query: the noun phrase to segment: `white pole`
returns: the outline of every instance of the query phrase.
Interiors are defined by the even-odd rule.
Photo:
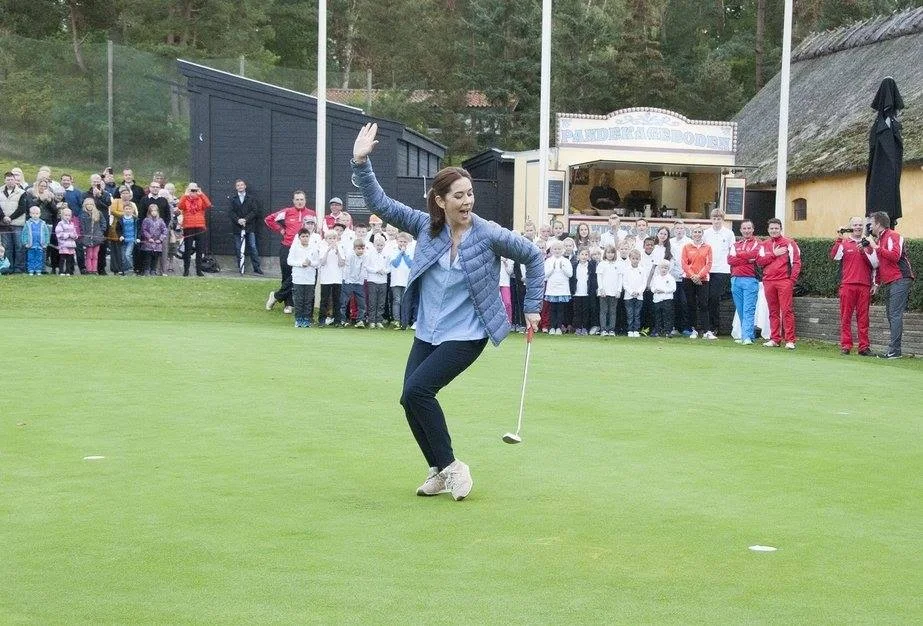
[[[317,91],[316,170],[315,193],[315,208],[317,212],[319,230],[323,230],[326,201],[326,92],[327,28],[327,0],[318,0],[318,42],[317,65]]]
[[[540,139],[539,162],[539,224],[545,224],[547,219],[548,197],[548,176],[550,133],[550,84],[551,62],[551,30],[552,0],[543,0],[542,5],[541,73],[540,94]]]
[[[778,147],[776,189],[775,210],[775,217],[782,221],[784,227],[786,222],[787,206],[787,164],[790,76],[793,0],[785,0],[782,61],[780,80],[780,90],[778,136]]]
[[[114,105],[113,82],[113,42],[107,39],[107,141],[107,152],[108,166],[115,168],[114,162],[114,126],[113,111]]]

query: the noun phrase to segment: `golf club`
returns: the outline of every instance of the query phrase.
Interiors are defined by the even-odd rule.
[[[517,426],[515,433],[508,432],[502,436],[502,440],[506,443],[511,444],[517,444],[523,442],[519,434],[521,430],[525,395],[532,341],[534,334],[534,330],[530,327],[526,333],[526,340],[527,346],[525,360],[524,373],[518,419]]]

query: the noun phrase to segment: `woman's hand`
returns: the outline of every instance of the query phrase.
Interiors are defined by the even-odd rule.
[[[541,316],[537,313],[528,313],[524,315],[527,330],[530,329],[536,332],[540,330],[539,328]]]
[[[377,123],[368,123],[360,130],[354,143],[353,154],[353,160],[358,163],[364,163],[368,156],[374,149],[378,142],[375,138],[377,134]]]

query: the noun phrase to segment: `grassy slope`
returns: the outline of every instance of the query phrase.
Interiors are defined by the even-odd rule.
[[[0,575],[9,593],[0,595],[1,621],[45,623],[69,621],[236,622],[352,621],[450,623],[770,621],[781,622],[920,621],[920,475],[919,359],[896,362],[840,358],[831,347],[801,347],[794,353],[683,341],[539,337],[534,345],[522,446],[504,446],[498,436],[515,424],[522,360],[521,338],[512,337],[443,392],[459,456],[472,465],[476,489],[465,503],[411,495],[426,471],[395,402],[410,335],[396,332],[289,328],[290,318],[260,310],[267,281],[21,277],[0,280],[0,324],[7,328],[5,365],[10,373],[0,413]],[[872,397],[870,381],[886,380],[891,396]],[[746,547],[758,543],[780,547],[775,554],[752,553]]]

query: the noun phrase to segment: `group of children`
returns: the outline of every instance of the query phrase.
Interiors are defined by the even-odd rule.
[[[66,206],[60,207],[57,222],[52,228],[41,216],[41,210],[37,205],[29,208],[29,216],[21,232],[21,242],[26,251],[26,267],[28,275],[39,275],[45,272],[47,248],[52,245],[52,231],[56,237],[55,245],[58,261],[55,271],[64,277],[75,274],[75,260],[78,244],[83,249],[86,272],[95,274],[98,270],[100,245],[109,238],[114,269],[120,276],[138,265],[140,274],[149,275],[159,272],[161,255],[169,234],[167,225],[159,215],[159,207],[152,205],[148,208],[148,215],[142,220],[136,217],[133,204],[126,205],[122,215],[110,223],[101,214],[92,198],[86,198],[82,204],[83,214],[79,220],[74,219],[70,208]],[[136,263],[136,246],[140,263]],[[0,250],[0,257],[4,255],[5,250]]]
[[[541,330],[553,336],[571,332],[579,336],[593,335],[614,336],[618,333],[640,338],[643,328],[652,336],[675,336],[673,296],[682,277],[679,261],[671,252],[669,244],[659,240],[669,239],[669,231],[650,238],[646,233],[630,234],[622,233],[610,243],[605,242],[599,233],[591,232],[585,224],[579,225],[575,236],[568,236],[560,222],[537,229],[529,222],[522,233],[547,254],[544,266],[545,290]],[[503,274],[511,274],[515,270],[504,260],[505,267],[501,274],[501,294],[505,287]],[[519,280],[512,283],[521,288],[525,268],[519,267]]]
[[[388,318],[394,328],[403,328],[413,322],[401,319],[401,307],[410,272],[415,242],[411,236],[390,226],[383,230],[380,221],[373,222],[371,230],[361,225],[352,230],[339,223],[321,235],[316,232],[316,219],[308,217],[292,243],[287,260],[292,272],[295,327],[306,328],[311,326],[316,285],[320,284],[319,323],[328,326],[345,326],[352,322],[354,326],[383,329]]]

